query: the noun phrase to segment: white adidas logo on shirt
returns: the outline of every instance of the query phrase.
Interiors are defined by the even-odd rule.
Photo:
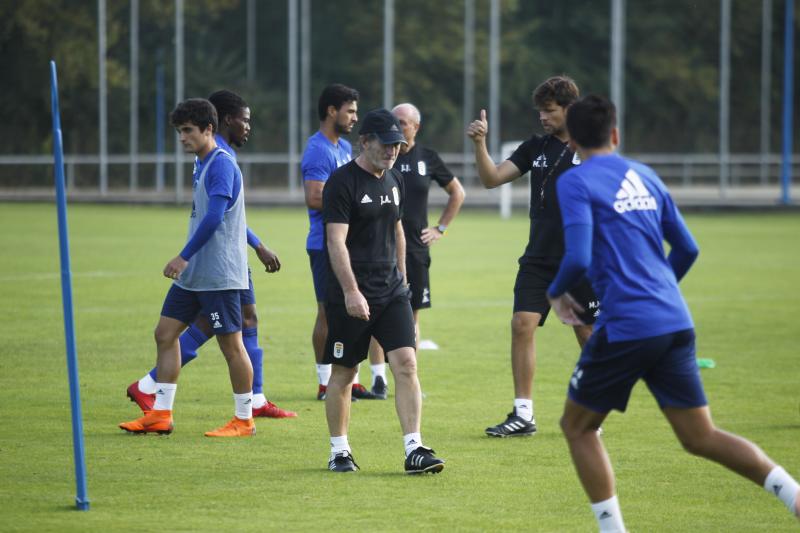
[[[366,193],[362,198],[360,202],[362,204],[372,203],[372,200]]]
[[[657,204],[655,199],[645,186],[640,176],[633,169],[629,169],[626,173],[619,190],[616,195],[616,200],[613,204],[614,210],[621,214],[631,211],[640,210],[657,210]]]

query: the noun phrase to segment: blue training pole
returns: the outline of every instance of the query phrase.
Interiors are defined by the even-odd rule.
[[[794,43],[794,0],[786,0],[785,19],[784,64],[783,107],[783,122],[782,165],[781,180],[782,192],[781,203],[787,205],[791,202],[790,194],[793,134],[792,136],[793,120],[793,83]]]
[[[74,329],[70,262],[67,221],[62,136],[60,120],[56,67],[55,61],[50,61],[51,89],[51,101],[53,125],[54,172],[55,176],[60,251],[62,298],[66,344],[68,376],[70,391],[74,457],[76,480],[76,507],[80,510],[89,510],[89,502],[87,493],[86,472],[80,392],[79,388],[77,355]]]

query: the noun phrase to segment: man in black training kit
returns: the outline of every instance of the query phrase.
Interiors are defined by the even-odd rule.
[[[532,390],[536,357],[534,335],[536,328],[544,323],[551,308],[545,293],[555,276],[564,253],[564,242],[561,215],[556,194],[556,182],[561,174],[581,162],[568,146],[569,137],[566,126],[567,107],[578,99],[579,91],[574,81],[566,76],[556,76],[548,79],[536,88],[533,94],[533,102],[546,135],[532,135],[530,139],[521,144],[509,158],[498,165],[491,159],[486,146],[488,127],[485,110],[481,110],[481,118],[471,123],[466,133],[474,140],[477,171],[485,188],[493,188],[517,179],[530,170],[530,228],[529,241],[523,255],[519,260],[519,269],[514,288],[511,358],[515,393],[514,408],[503,423],[485,429],[485,433],[491,437],[506,437],[529,436],[536,432],[532,395]],[[585,325],[573,326],[580,347],[586,343],[591,334],[595,316],[599,310],[599,304],[587,280],[583,278],[570,292],[588,312],[582,318]]]
[[[437,152],[416,142],[416,138],[421,125],[421,115],[417,107],[410,103],[401,103],[393,108],[392,112],[398,120],[407,144],[401,145],[400,153],[393,167],[402,173],[404,191],[402,220],[406,241],[406,275],[411,293],[411,305],[415,323],[417,350],[425,349],[420,343],[419,310],[431,308],[431,296],[429,271],[431,263],[430,247],[443,237],[448,226],[458,213],[465,197],[465,192],[460,182],[444,164]],[[380,399],[385,399],[388,393],[384,368],[378,362],[384,358],[381,347],[374,340],[369,348],[373,380],[371,392]],[[428,227],[428,199],[430,186],[435,181],[448,195],[448,201],[436,225]]]
[[[420,433],[421,391],[416,370],[415,329],[405,276],[405,242],[402,224],[402,181],[398,171],[392,167],[405,140],[397,120],[388,110],[380,109],[368,112],[359,130],[360,156],[331,173],[323,191],[323,220],[331,270],[328,280],[326,307],[328,330],[323,362],[333,365],[327,390],[326,413],[330,433],[331,451],[328,467],[330,471],[349,472],[359,469],[351,453],[347,433],[350,416],[351,388],[358,364],[366,358],[371,336],[384,348],[395,379],[395,405],[404,437],[406,474],[439,473],[444,467],[444,461],[436,457],[432,449],[423,446]]]

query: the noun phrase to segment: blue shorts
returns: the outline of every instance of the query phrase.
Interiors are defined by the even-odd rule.
[[[317,302],[324,303],[326,299],[328,271],[329,269],[327,250],[319,250],[307,249],[313,278],[313,284]]]
[[[661,408],[688,408],[701,407],[707,404],[696,360],[694,330],[690,329],[659,336],[622,342],[608,342],[605,327],[594,332],[584,347],[571,379],[568,391],[569,398],[592,411],[606,413],[613,409],[625,411],[632,389],[640,378],[645,382]]]
[[[214,334],[226,334],[241,331],[242,327],[241,302],[241,293],[245,291],[235,289],[215,291],[190,291],[173,284],[169,290],[162,308],[161,315],[177,320],[186,324],[191,324],[200,315],[207,319]]]
[[[247,305],[255,305],[256,301],[252,279],[251,270],[248,267],[248,275],[249,287],[248,289],[240,290],[240,298],[242,306]]]

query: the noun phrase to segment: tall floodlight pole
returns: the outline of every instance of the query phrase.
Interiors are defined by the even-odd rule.
[[[98,103],[99,109],[99,190],[101,195],[106,196],[108,189],[108,147],[107,92],[106,59],[107,40],[106,37],[106,21],[107,17],[105,0],[98,0],[98,63],[99,79],[98,81],[99,93]]]
[[[617,123],[620,130],[618,151],[622,152],[624,148],[624,142],[625,130],[624,126],[625,94],[624,90],[625,80],[625,0],[611,0],[611,52],[610,79],[610,90],[611,98],[617,109]]]
[[[394,21],[395,15],[394,0],[384,0],[384,32],[383,55],[383,106],[388,109],[393,108],[394,95],[393,91],[394,87]]]
[[[176,105],[182,101],[184,92],[184,0],[175,0],[175,101]],[[176,134],[175,149],[175,199],[176,203],[183,203],[183,153],[181,144]]]
[[[301,0],[300,13],[300,36],[301,40],[300,47],[300,64],[300,138],[303,143],[310,136],[311,112],[311,38],[311,4],[310,0]]]
[[[138,187],[138,146],[139,124],[138,104],[139,92],[139,0],[131,0],[130,23],[130,93],[129,116],[129,144],[130,164],[129,189],[134,192]]]
[[[787,205],[791,203],[791,197],[790,190],[792,175],[791,167],[792,161],[793,129],[793,96],[794,90],[793,86],[794,40],[794,0],[786,0],[784,54],[784,70],[782,128],[782,140],[781,203]]]
[[[466,131],[469,125],[474,118],[475,78],[475,0],[464,0],[465,7],[464,22],[464,51],[463,106],[462,113],[463,131]],[[472,142],[470,138],[464,135],[462,160],[464,169],[462,175],[463,179],[467,182],[467,169],[471,167],[467,162],[471,160]]]
[[[287,0],[288,18],[288,66],[289,70],[288,89],[289,124],[288,131],[288,158],[289,162],[288,171],[288,183],[290,194],[296,190],[298,173],[296,163],[298,147],[298,48],[297,37],[298,23],[297,0]]]
[[[256,75],[256,0],[247,0],[246,11],[246,75],[247,81],[251,83],[255,81]]]
[[[770,107],[771,80],[772,30],[772,0],[762,0],[762,28],[761,61],[760,116],[760,183],[767,184],[769,176],[769,165],[771,116]]]
[[[246,9],[246,77],[248,84],[252,87],[255,85],[256,73],[256,0],[247,0]],[[246,162],[241,167],[244,180],[249,180],[252,175],[252,163]],[[249,182],[245,184],[249,187]]]
[[[730,167],[729,163],[730,151],[730,58],[731,0],[721,0],[720,46],[719,85],[720,98],[719,103],[719,149],[720,197],[726,197],[730,182]]]

